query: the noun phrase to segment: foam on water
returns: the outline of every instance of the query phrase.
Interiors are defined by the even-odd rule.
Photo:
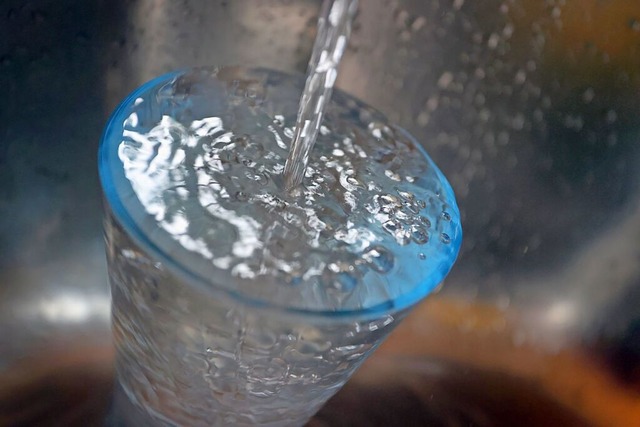
[[[140,88],[118,112],[105,140],[119,143],[102,147],[101,159],[116,186],[106,190],[118,217],[125,218],[125,226],[163,260],[179,270],[191,272],[204,286],[230,291],[254,302],[305,310],[345,311],[382,306],[407,306],[428,293],[443,279],[456,258],[461,238],[459,214],[451,188],[433,163],[405,132],[388,124],[382,115],[338,90],[328,109],[301,186],[292,192],[284,191],[283,171],[295,125],[296,105],[305,79],[267,70],[225,69],[203,69],[163,77]]]

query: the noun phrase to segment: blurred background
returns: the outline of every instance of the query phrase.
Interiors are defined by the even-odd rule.
[[[463,216],[465,239],[459,261],[440,291],[421,304],[341,393],[313,420],[316,425],[547,425],[640,426],[640,2],[623,0],[362,0],[337,85],[383,112],[418,137],[453,185]],[[240,64],[304,72],[314,38],[320,0],[31,0],[2,0],[0,10],[0,426],[57,425],[101,425],[110,400],[112,350],[109,329],[109,300],[101,223],[101,195],[97,175],[97,145],[109,114],[129,91],[158,74],[186,66]]]

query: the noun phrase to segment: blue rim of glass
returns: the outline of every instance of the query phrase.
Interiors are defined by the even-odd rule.
[[[456,261],[462,241],[462,229],[460,225],[456,228],[457,232],[451,239],[449,246],[452,255],[438,265],[423,283],[418,284],[409,292],[390,300],[360,309],[336,310],[317,310],[286,306],[256,298],[219,285],[213,280],[205,278],[179,263],[152,241],[136,222],[123,203],[115,185],[111,170],[111,164],[117,151],[113,140],[109,141],[108,137],[113,131],[114,127],[121,127],[128,114],[127,110],[135,101],[150,88],[169,81],[189,71],[189,69],[183,69],[159,76],[142,85],[129,94],[118,106],[111,115],[101,137],[98,155],[99,176],[105,198],[112,214],[128,235],[146,252],[160,262],[173,274],[187,283],[212,296],[224,296],[251,308],[281,312],[290,315],[328,319],[368,319],[398,312],[414,305],[430,294],[446,277]],[[459,213],[453,190],[443,174],[428,155],[425,149],[405,130],[396,126],[397,129],[414,142],[416,146],[433,168],[441,183],[449,206]],[[274,72],[287,75],[283,72],[261,68],[252,68],[248,70]],[[352,96],[342,93],[347,97],[371,108]]]

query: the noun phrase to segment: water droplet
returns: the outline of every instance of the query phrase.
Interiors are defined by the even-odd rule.
[[[487,46],[491,49],[493,50],[497,48],[500,41],[500,37],[497,33],[492,33],[489,37],[487,41]]]
[[[442,219],[445,221],[451,221],[451,216],[448,212],[444,211],[441,214]]]
[[[383,246],[376,245],[370,248],[365,252],[363,253],[362,257],[369,263],[373,270],[380,273],[387,273],[393,268],[394,264],[394,257],[392,253]]]
[[[449,235],[445,233],[441,233],[440,237],[440,241],[444,244],[449,244],[451,241],[451,239]]]
[[[588,88],[583,92],[582,97],[584,103],[589,103],[593,100],[595,96],[595,92],[593,88]]]
[[[419,31],[421,29],[426,25],[427,21],[423,16],[418,16],[411,25],[411,30],[415,32]]]
[[[424,260],[426,259],[426,255],[423,253],[419,253],[418,256],[420,260]]]
[[[437,86],[441,89],[445,89],[453,82],[454,78],[453,74],[451,72],[445,71],[439,78],[437,82]]]

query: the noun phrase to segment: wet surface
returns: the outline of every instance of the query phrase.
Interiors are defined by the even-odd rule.
[[[531,0],[501,1],[370,1],[359,11],[337,85],[359,97],[413,132],[445,172],[458,196],[466,232],[462,256],[441,293],[460,303],[440,306],[443,322],[460,332],[454,344],[450,331],[432,327],[429,316],[407,326],[411,340],[389,340],[397,353],[479,365],[488,372],[502,372],[520,379],[540,378],[547,396],[600,425],[637,425],[637,300],[640,223],[638,184],[640,5],[626,0],[545,2]],[[101,198],[96,169],[97,142],[110,110],[134,87],[163,72],[187,66],[238,63],[304,71],[311,48],[319,1],[238,1],[33,1],[5,0],[0,8],[0,241],[0,370],[3,398],[0,426],[20,396],[85,397],[81,382],[106,390],[109,381],[96,352],[79,349],[109,342],[109,303],[101,224]],[[103,378],[82,379],[64,366],[89,366]],[[50,393],[52,382],[66,384],[71,393]],[[487,334],[497,334],[510,352],[487,341]],[[459,308],[474,302],[488,308],[472,313]],[[550,366],[541,355],[551,355],[565,362]],[[43,399],[25,399],[31,405],[53,407]],[[88,397],[87,410],[99,412]],[[56,411],[67,404],[57,399]]]

